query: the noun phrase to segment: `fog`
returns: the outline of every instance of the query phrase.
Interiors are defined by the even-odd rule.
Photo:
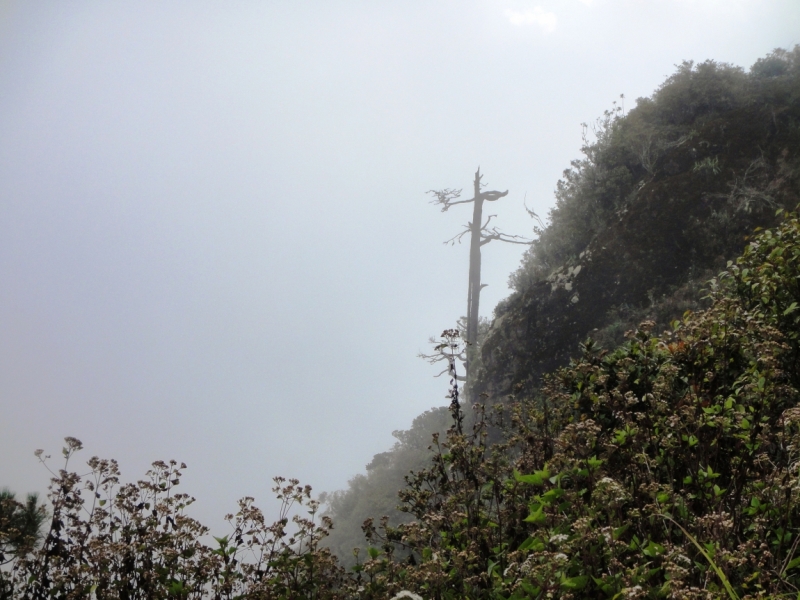
[[[272,475],[295,476],[318,491],[340,489],[422,411],[445,403],[446,383],[416,354],[466,311],[468,245],[444,245],[470,218],[468,206],[442,213],[428,201],[431,188],[468,188],[478,165],[489,188],[510,192],[489,209],[504,232],[530,236],[533,225],[523,204],[546,217],[557,179],[579,154],[582,122],[592,122],[624,94],[626,109],[651,92],[683,61],[712,59],[748,67],[771,50],[800,43],[800,5],[794,0],[628,0],[377,2],[194,2],[2,2],[0,8],[0,484],[20,493],[46,490],[49,475],[32,453],[42,447],[57,468],[63,437],[82,439],[81,463],[93,455],[119,459],[124,480],[139,479],[153,460],[174,458],[189,464],[182,487],[199,498],[193,514],[214,528],[245,494],[268,508]],[[490,317],[525,249],[497,243],[484,247],[482,313]]]

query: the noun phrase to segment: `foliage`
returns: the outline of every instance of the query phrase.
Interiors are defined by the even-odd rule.
[[[747,213],[764,211],[779,202],[781,179],[788,175],[786,156],[781,154],[799,136],[797,103],[800,98],[800,45],[791,51],[778,50],[757,62],[748,74],[738,67],[709,61],[700,64],[684,61],[650,98],[639,98],[636,107],[623,116],[620,106],[606,112],[592,125],[593,140],[584,124],[583,159],[573,161],[557,186],[555,207],[549,212],[549,226],[538,231],[539,235],[526,255],[521,268],[511,278],[512,287],[520,292],[577,256],[640,202],[646,201],[660,184],[673,186],[673,193],[694,195],[714,212],[713,230],[694,242],[707,244],[709,233],[725,242],[725,226],[741,231],[751,223]],[[769,188],[757,201],[743,198],[742,181],[752,189]],[[681,179],[692,181],[692,190],[683,189]]]
[[[293,597],[314,598],[339,598],[343,572],[320,542],[331,526],[324,517],[320,525],[314,521],[319,507],[310,497],[310,487],[301,487],[297,481],[276,478],[274,491],[281,502],[279,520],[269,525],[251,497],[240,500],[238,513],[226,516],[233,530],[227,537],[215,538],[216,547],[207,546],[202,540],[209,530],[185,513],[195,499],[177,491],[185,464],[155,462],[144,480],[120,485],[117,461],[92,458],[88,461],[89,472],[84,476],[66,469],[70,459],[82,446],[79,440],[66,437],[65,467],[54,474],[49,493],[53,515],[43,545],[31,555],[17,556],[11,571],[0,572],[0,576],[14,599],[65,598],[85,598],[93,594],[98,598],[154,599],[163,598],[265,598]],[[290,519],[289,514],[305,507],[308,517],[300,513]]]
[[[800,481],[797,466],[800,455],[800,394],[794,382],[799,373],[793,346],[797,337],[796,283],[800,274],[800,220],[793,214],[778,230],[762,232],[736,263],[715,282],[710,310],[688,315],[664,336],[652,335],[652,323],[646,323],[621,347],[609,353],[587,340],[581,357],[549,378],[541,396],[519,400],[495,418],[511,417],[506,442],[488,446],[485,423],[479,420],[469,437],[452,429],[438,449],[432,466],[411,479],[401,498],[417,520],[397,528],[385,527],[381,538],[369,523],[366,532],[385,545],[362,566],[374,590],[405,586],[429,598],[603,598],[607,597],[674,598],[761,597],[796,593],[800,583]],[[395,543],[413,548],[416,565],[399,568],[390,561]]]
[[[696,64],[686,61],[648,98],[640,98],[634,108],[625,114],[619,106],[607,112],[591,127],[585,126],[583,157],[573,162],[557,186],[555,206],[510,282],[514,292],[495,308],[495,320],[481,348],[482,367],[472,379],[474,393],[503,398],[521,383],[530,394],[540,385],[542,375],[568,363],[586,335],[595,335],[608,348],[614,348],[625,332],[644,320],[656,321],[659,329],[686,310],[704,308],[702,289],[705,281],[741,252],[753,228],[775,226],[777,208],[792,209],[800,200],[800,53],[800,45],[790,51],[778,50],[756,63],[750,71],[712,61]]]
[[[14,493],[7,489],[2,489],[0,493],[0,565],[6,564],[16,557],[32,552],[41,540],[41,527],[47,517],[46,509],[39,502],[37,494],[28,494],[25,503],[17,501]]]
[[[559,185],[549,224],[536,229],[537,238],[511,281],[516,291],[496,308],[494,323],[483,325],[468,393],[479,402],[483,394],[494,399],[536,394],[543,374],[566,364],[579,350],[579,343],[590,335],[604,348],[613,349],[625,341],[624,334],[644,321],[654,321],[653,331],[662,331],[688,310],[697,312],[708,307],[707,282],[733,257],[740,253],[752,229],[775,223],[775,206],[794,206],[800,199],[800,163],[795,149],[800,147],[800,47],[790,51],[777,50],[754,65],[750,71],[710,61],[702,64],[684,63],[648,98],[639,99],[635,108],[626,114],[617,106],[585,130],[583,160],[575,161]],[[378,455],[364,475],[356,476],[328,512],[338,526],[330,537],[348,541],[334,546],[337,556],[352,564],[351,548],[357,546],[363,518],[389,515],[392,526],[404,521],[391,491],[400,487],[409,468],[423,469],[430,433],[444,433],[442,407],[438,424],[412,446],[404,443]],[[426,359],[445,361],[443,354],[427,354]]]
[[[346,567],[355,565],[354,548],[364,552],[367,546],[360,526],[367,518],[384,516],[394,526],[409,520],[409,515],[398,510],[397,492],[405,486],[405,475],[424,468],[430,460],[430,450],[431,436],[436,433],[444,435],[449,425],[449,413],[446,407],[430,409],[415,418],[410,429],[392,432],[397,442],[388,451],[376,454],[366,468],[366,473],[357,475],[349,481],[347,489],[328,494],[321,498],[328,504],[326,513],[336,524],[324,542]]]

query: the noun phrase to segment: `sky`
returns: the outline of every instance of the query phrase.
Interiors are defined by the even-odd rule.
[[[502,231],[530,236],[533,226],[524,205],[546,218],[560,174],[580,154],[582,122],[592,122],[624,94],[626,109],[655,90],[682,60],[729,62],[746,68],[775,48],[800,44],[800,4],[795,0],[565,0],[313,1],[31,2],[0,0],[0,484],[20,493],[45,492],[50,475],[33,455],[41,447],[57,469],[64,436],[78,437],[86,447],[74,458],[79,466],[93,455],[119,460],[124,482],[142,478],[151,461],[173,458],[188,464],[181,487],[198,498],[191,514],[224,535],[223,517],[245,495],[269,509],[273,476],[296,477],[319,492],[340,489],[422,411],[446,404],[447,381],[416,355],[466,311],[468,246],[442,244],[470,220],[468,205],[442,213],[430,203],[429,189],[469,188],[479,166],[490,189],[510,192],[490,209]],[[508,294],[507,278],[517,267],[525,247],[495,243],[483,247],[483,316]]]

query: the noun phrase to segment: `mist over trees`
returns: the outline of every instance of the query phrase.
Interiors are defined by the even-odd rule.
[[[800,139],[798,128],[798,48],[791,51],[780,50],[760,60],[747,72],[740,68],[711,61],[702,64],[684,63],[648,98],[642,98],[625,115],[617,104],[584,130],[583,158],[574,161],[557,186],[556,205],[549,213],[547,227],[536,226],[534,238],[517,271],[510,276],[512,295],[495,308],[495,320],[485,325],[474,389],[477,398],[483,393],[495,401],[538,391],[542,375],[568,362],[588,335],[609,350],[625,342],[625,333],[647,320],[654,321],[653,331],[662,331],[687,311],[707,308],[707,282],[741,250],[754,228],[775,223],[778,206],[792,207],[800,202],[797,149]],[[360,517],[390,515],[394,523],[404,518],[397,510],[369,510],[365,506]],[[331,539],[349,538],[349,544],[357,543],[361,531],[333,530]],[[368,471],[354,496],[368,494],[370,475]],[[395,473],[396,482],[407,473]]]
[[[478,353],[470,372],[471,406],[433,408],[417,417],[408,431],[395,431],[395,446],[379,455],[343,490],[313,500],[312,489],[295,480],[275,479],[280,510],[273,523],[246,497],[228,517],[229,532],[210,541],[206,527],[188,515],[195,498],[179,492],[185,464],[157,461],[140,482],[123,483],[116,461],[94,457],[78,469],[72,466],[82,442],[67,437],[63,468],[55,471],[49,495],[51,515],[47,521],[35,498],[20,504],[9,491],[0,495],[0,551],[9,563],[0,573],[2,598],[373,598],[477,599],[570,598],[771,598],[795,596],[800,588],[800,455],[800,214],[800,60],[800,47],[772,52],[747,71],[727,64],[685,62],[648,98],[641,98],[628,113],[616,106],[586,130],[581,159],[574,161],[557,186],[556,203],[511,279],[512,294],[495,309],[493,322],[465,324],[467,340]],[[469,230],[473,247],[495,238],[476,202]],[[475,274],[471,263],[468,308],[478,307],[481,262]],[[461,201],[452,189],[435,194],[445,208]],[[500,199],[504,192],[482,192],[476,172],[473,198]],[[457,398],[459,380],[451,376],[450,398]]]

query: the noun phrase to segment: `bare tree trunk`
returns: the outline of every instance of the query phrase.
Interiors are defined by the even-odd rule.
[[[471,359],[477,350],[477,345],[479,318],[479,309],[481,286],[481,235],[483,198],[481,192],[481,177],[480,168],[475,172],[474,187],[473,217],[470,226],[471,233],[470,240],[470,261],[469,270],[467,324],[466,373],[469,377]]]

